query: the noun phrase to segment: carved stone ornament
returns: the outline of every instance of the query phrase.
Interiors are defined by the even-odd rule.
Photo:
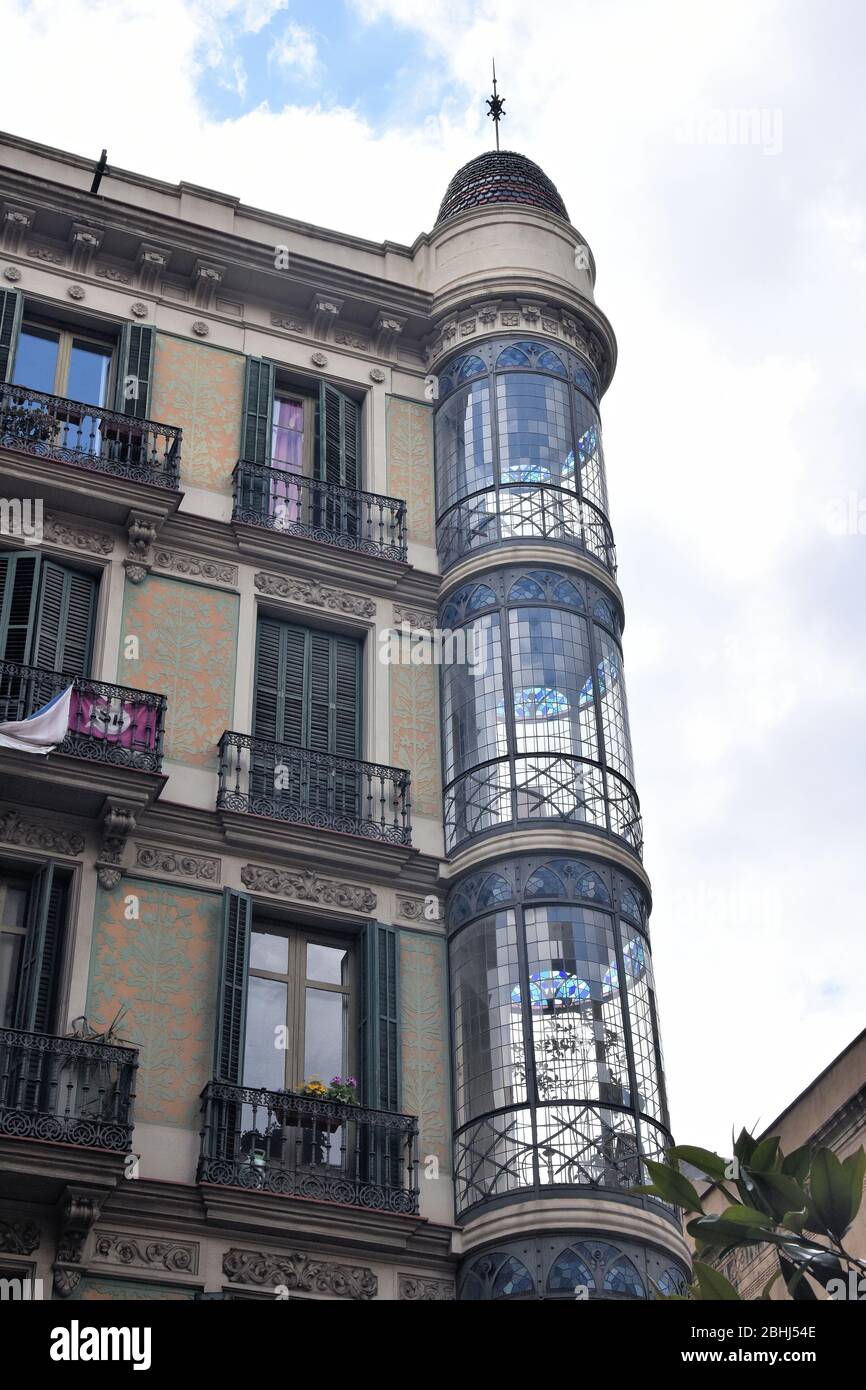
[[[128,527],[128,553],[124,565],[128,579],[134,584],[141,584],[150,572],[150,553],[158,533],[157,525],[149,518],[142,516],[133,516]]]
[[[70,1297],[79,1287],[86,1270],[82,1263],[84,1247],[88,1234],[98,1219],[105,1194],[86,1190],[72,1190],[67,1194],[60,1216],[56,1258],[53,1266],[55,1291],[61,1299]]]
[[[210,329],[207,323],[202,320],[196,320],[191,325],[191,330],[194,335],[201,338],[209,336]]]
[[[0,814],[0,841],[24,847],[41,849],[52,853],[64,855],[78,855],[84,850],[85,840],[83,835],[53,826],[24,820],[14,811],[8,810]]]
[[[199,1247],[194,1243],[165,1240],[155,1240],[115,1232],[105,1231],[98,1234],[95,1240],[93,1259],[110,1265],[146,1269],[156,1269],[176,1273],[197,1273]]]
[[[140,301],[135,301],[130,306],[130,311],[133,316],[140,319],[147,317],[148,313],[148,308],[146,304]]]
[[[62,265],[65,259],[63,254],[48,247],[35,245],[27,247],[27,254],[37,259],[42,260],[51,264]]]
[[[124,564],[126,575],[130,582],[137,585],[143,583],[149,572],[148,567],[125,559]]]
[[[291,1290],[327,1294],[333,1297],[364,1301],[376,1298],[379,1283],[374,1272],[367,1267],[333,1263],[311,1258],[299,1251],[278,1255],[232,1248],[223,1257],[223,1272],[232,1283],[243,1283],[274,1288],[282,1285]]]
[[[12,283],[18,283],[21,279],[21,272],[16,266],[6,266],[3,272],[5,278]]]
[[[386,374],[384,370],[375,366],[370,371],[369,375],[371,380],[375,383],[380,384],[386,380]]]
[[[455,1284],[450,1281],[404,1274],[399,1274],[398,1299],[406,1301],[454,1301],[456,1297]]]
[[[267,596],[281,598],[359,617],[372,618],[376,612],[376,605],[373,600],[339,589],[330,588],[315,581],[304,580],[291,577],[260,572],[255,575],[254,582],[256,589]]]
[[[397,914],[405,920],[416,922],[424,920],[424,899],[404,896],[397,898]]]
[[[241,869],[241,881],[250,892],[263,892],[278,896],[369,914],[375,911],[377,904],[377,895],[366,887],[325,878],[310,870],[294,871],[249,864]]]
[[[327,355],[319,351],[312,353],[310,360],[313,365],[319,368],[323,368],[327,367],[328,361]]]
[[[156,872],[170,874],[212,883],[219,883],[221,874],[221,862],[219,858],[208,856],[179,853],[167,847],[146,845],[137,845],[136,850],[135,866]]]
[[[72,284],[67,288],[67,293],[70,298],[76,301],[83,301],[86,297],[86,291],[80,284]]]
[[[436,628],[437,622],[436,615],[428,612],[395,604],[394,609],[394,623],[407,623],[414,629],[419,630],[432,631]]]
[[[41,1233],[39,1227],[34,1221],[8,1221],[0,1219],[0,1253],[8,1254],[29,1255],[40,1246]]]
[[[304,324],[298,321],[275,313],[270,314],[270,321],[271,325],[291,332],[304,333],[305,329]]]
[[[114,538],[109,534],[92,530],[57,518],[48,513],[43,520],[43,538],[50,543],[61,545],[79,551],[100,555],[110,555],[114,547]]]
[[[136,821],[133,809],[116,802],[109,801],[103,820],[103,831],[101,847],[96,865],[98,882],[106,891],[110,891],[118,885],[122,876],[121,862],[128,838],[135,831]]]
[[[215,583],[235,586],[238,582],[238,569],[234,565],[160,548],[155,550],[152,562],[154,568],[166,570],[189,577],[203,579]]]
[[[126,272],[114,267],[102,265],[96,268],[96,275],[113,283],[124,284],[131,284],[131,276]]]

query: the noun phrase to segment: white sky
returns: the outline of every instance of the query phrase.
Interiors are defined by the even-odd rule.
[[[432,222],[451,173],[492,141],[483,113],[493,53],[506,103],[503,144],[532,156],[553,179],[598,262],[597,298],[619,336],[620,367],[602,408],[611,502],[627,610],[626,667],[648,868],[655,886],[653,937],[674,1130],[681,1141],[724,1147],[732,1126],[768,1123],[864,1025],[863,885],[866,494],[866,199],[863,79],[866,9],[859,0],[547,0],[543,5],[507,0],[352,0],[320,6],[328,41],[284,0],[0,0],[4,56],[0,128],[95,158],[106,144],[110,163],[158,177],[209,185],[263,207],[361,235],[409,242]],[[407,50],[428,55],[401,83],[402,101],[372,122],[363,69],[351,104],[334,105],[327,73],[344,30],[385,17],[405,26]],[[242,46],[264,43],[281,81],[264,89]],[[220,119],[212,94],[233,84],[246,114]],[[758,142],[735,140],[740,110],[763,112]]]

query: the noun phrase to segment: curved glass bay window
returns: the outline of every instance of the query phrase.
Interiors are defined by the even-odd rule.
[[[636,883],[599,862],[535,856],[500,862],[457,884],[449,896],[448,918],[454,1049],[457,1207],[462,1214],[482,1203],[520,1193],[567,1186],[620,1191],[646,1181],[642,1158],[660,1159],[670,1140],[644,895]]]
[[[593,1232],[573,1233],[512,1241],[470,1258],[461,1273],[458,1297],[462,1301],[575,1299],[577,1291],[588,1300],[645,1300],[654,1298],[656,1289],[664,1295],[685,1295],[688,1282],[685,1272],[670,1255],[630,1240],[617,1239],[616,1245]]]
[[[574,823],[618,836],[639,854],[642,841],[638,799],[635,791],[621,653],[619,616],[605,595],[590,582],[549,569],[516,567],[490,573],[453,593],[442,606],[439,623],[447,630],[467,630],[467,651],[473,651],[473,663],[444,665],[442,692],[446,845],[449,852],[471,837],[506,826],[543,821]]]
[[[614,573],[615,557],[608,508],[597,401],[599,392],[593,373],[577,354],[530,339],[495,339],[478,346],[472,352],[452,360],[439,378],[439,401],[435,423],[439,560],[444,571],[468,553],[498,542],[547,539],[579,546]]]

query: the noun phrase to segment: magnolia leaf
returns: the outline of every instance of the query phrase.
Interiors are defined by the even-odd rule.
[[[693,1267],[698,1283],[702,1300],[741,1301],[740,1296],[735,1287],[720,1273],[710,1266],[700,1261],[693,1261]]]
[[[848,1178],[850,1185],[851,1198],[850,1221],[853,1222],[857,1215],[862,1201],[864,1179],[866,1179],[866,1150],[862,1147],[843,1160],[842,1166]]]
[[[710,1151],[699,1147],[687,1145],[677,1145],[667,1151],[671,1157],[686,1162],[716,1181],[720,1181],[726,1178],[729,1161]]]
[[[852,1199],[850,1177],[834,1153],[829,1148],[820,1148],[812,1159],[810,1174],[810,1194],[813,1206],[824,1225],[837,1239],[841,1239],[850,1224]]]
[[[701,1202],[694,1187],[684,1175],[667,1165],[646,1159],[645,1163],[658,1194],[665,1200],[688,1211],[702,1212]]]
[[[772,1170],[775,1164],[779,1143],[779,1136],[771,1136],[762,1140],[757,1144],[748,1161],[749,1166],[753,1173],[762,1173]]]

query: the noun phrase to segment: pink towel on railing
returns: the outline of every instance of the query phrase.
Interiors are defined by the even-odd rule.
[[[125,748],[154,749],[156,742],[157,711],[154,706],[73,690],[70,705],[69,731],[91,737],[104,739]]]

